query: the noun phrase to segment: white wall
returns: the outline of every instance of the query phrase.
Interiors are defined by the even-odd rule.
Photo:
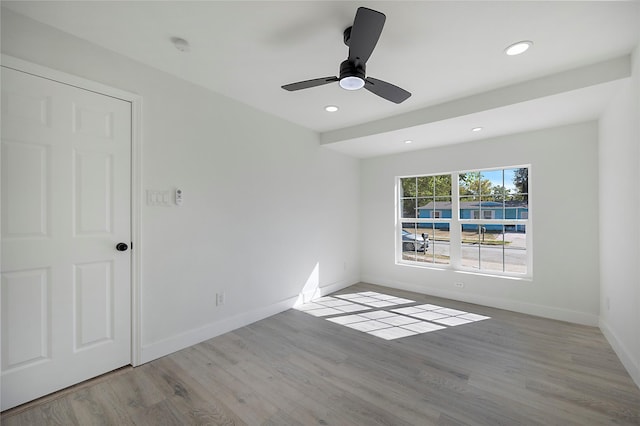
[[[601,308],[600,327],[636,383],[640,386],[640,193],[638,172],[640,167],[640,49],[637,47],[632,57],[632,77],[616,96],[600,121],[599,165],[600,171],[600,229],[601,251],[600,255],[601,273]]]
[[[364,281],[560,319],[595,325],[600,314],[600,326],[636,382],[640,384],[640,224],[640,192],[636,183],[640,162],[639,143],[640,54],[636,48],[633,58],[633,76],[627,91],[621,91],[599,124],[589,123],[399,155],[358,161],[318,146],[318,136],[311,132],[3,9],[2,14],[2,52],[7,54],[143,95],[143,189],[170,189],[180,186],[185,192],[185,204],[180,208],[142,208],[142,298],[142,359],[146,361],[289,307],[301,291],[311,293],[319,286],[326,292],[358,281],[361,272]],[[399,266],[394,264],[394,176],[502,166],[531,162],[534,270],[532,280],[513,280]],[[226,291],[227,305],[214,308],[215,292]],[[466,283],[463,290],[453,287],[454,280]],[[624,208],[612,209],[622,199]]]
[[[2,14],[2,53],[135,93],[143,97],[142,189],[165,190],[180,187],[184,192],[184,204],[180,207],[141,206],[142,241],[133,242],[142,251],[141,322],[142,362],[147,361],[290,307],[305,286],[324,287],[323,293],[357,282],[359,277],[358,238],[359,162],[319,146],[317,134],[156,70],[104,49],[3,9]],[[226,292],[226,305],[215,307],[216,292]]]
[[[597,324],[599,305],[598,236],[598,197],[597,122],[586,123],[403,154],[363,160],[361,164],[361,205],[362,215],[361,274],[364,281],[558,319],[593,325]],[[458,273],[450,270],[427,269],[395,264],[394,247],[394,176],[425,174],[515,165],[530,164],[531,211],[533,235],[533,278],[528,281]],[[458,280],[466,284],[462,290],[453,286]]]

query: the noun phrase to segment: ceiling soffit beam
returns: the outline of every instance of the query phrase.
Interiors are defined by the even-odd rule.
[[[330,144],[362,137],[399,130],[511,105],[621,79],[631,77],[631,55],[626,55],[606,61],[503,87],[482,93],[440,104],[423,108],[403,114],[358,125],[321,133],[320,138],[321,144]]]

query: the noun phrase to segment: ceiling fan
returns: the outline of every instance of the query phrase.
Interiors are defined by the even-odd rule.
[[[285,85],[281,88],[290,91],[295,91],[314,87],[336,82],[345,90],[357,90],[363,87],[369,91],[385,99],[398,104],[409,98],[411,93],[390,83],[370,77],[366,77],[366,63],[373,51],[381,34],[386,18],[383,13],[360,6],[357,10],[353,25],[345,30],[343,36],[344,42],[349,48],[349,54],[347,59],[340,64],[340,77],[332,76],[302,81]]]

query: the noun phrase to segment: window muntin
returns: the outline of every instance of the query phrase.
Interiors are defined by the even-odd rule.
[[[531,267],[530,244],[529,195],[528,190],[529,166],[476,170],[429,176],[399,177],[400,192],[400,222],[404,231],[410,233],[409,238],[419,238],[425,233],[428,237],[425,245],[411,251],[403,249],[397,260],[401,263],[419,264],[425,266],[445,265],[456,269],[516,276],[530,275]],[[450,241],[455,241],[456,247],[452,250]],[[452,196],[457,185],[456,197]]]

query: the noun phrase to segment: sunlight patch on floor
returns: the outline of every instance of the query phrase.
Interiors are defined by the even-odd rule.
[[[392,340],[430,332],[484,320],[491,317],[431,304],[422,304],[410,306],[402,306],[418,303],[415,301],[375,292],[370,291],[357,293],[343,294],[318,298],[294,308],[317,317],[324,317],[329,321],[387,340]],[[386,308],[391,310],[382,310],[378,308]]]

